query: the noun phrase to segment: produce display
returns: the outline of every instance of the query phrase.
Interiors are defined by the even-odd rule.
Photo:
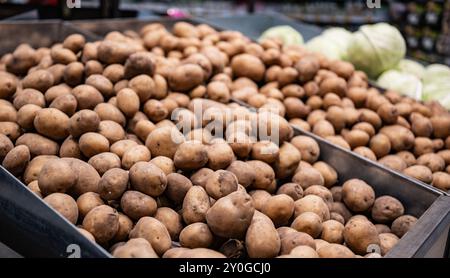
[[[390,150],[404,152],[391,156],[390,163],[416,175],[420,172],[436,186],[443,188],[448,185],[449,143],[449,114],[438,105],[426,106],[391,92],[384,96],[374,89],[368,89],[366,76],[347,62],[332,61],[297,46],[283,46],[278,40],[268,39],[257,44],[235,31],[218,32],[207,26],[178,22],[170,31],[158,23],[149,24],[139,31],[111,32],[102,41],[86,42],[83,36],[75,34],[49,48],[34,49],[23,43],[13,52],[2,57],[0,64],[0,160],[5,168],[24,182],[28,188],[78,228],[83,235],[107,249],[116,257],[126,258],[235,257],[265,258],[282,257],[296,258],[379,257],[385,255],[416,222],[399,200],[390,196],[377,196],[370,185],[359,179],[339,180],[339,174],[328,164],[319,160],[320,150],[316,140],[306,136],[295,136],[290,122],[358,152],[388,160]],[[260,111],[254,112],[229,101],[231,97],[248,102]],[[403,150],[412,149],[424,151],[418,159]],[[419,145],[420,140],[430,140],[432,145]],[[411,120],[411,129],[403,127]],[[415,136],[430,136],[431,132],[436,139]]]

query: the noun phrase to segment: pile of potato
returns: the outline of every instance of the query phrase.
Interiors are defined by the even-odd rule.
[[[294,136],[292,127],[283,116],[306,129],[314,118],[313,131],[342,145],[348,141],[357,142],[364,137],[365,145],[384,134],[389,148],[399,151],[410,131],[397,125],[381,128],[379,136],[374,134],[385,119],[369,109],[356,110],[348,93],[356,89],[366,96],[360,103],[373,103],[368,99],[392,101],[394,94],[381,95],[367,86],[364,74],[351,70],[351,65],[341,62],[331,63],[298,47],[281,47],[275,40],[257,44],[235,31],[218,32],[205,25],[194,26],[181,22],[174,25],[171,33],[160,24],[149,24],[138,32],[111,32],[102,41],[88,42],[80,35],[71,35],[60,44],[36,50],[25,44],[0,59],[0,161],[5,168],[24,182],[31,190],[76,226],[83,235],[105,247],[116,257],[242,257],[261,258],[284,257],[378,257],[387,253],[418,219],[406,214],[401,201],[389,196],[376,196],[372,187],[361,180],[338,181],[338,174],[331,166],[319,160],[320,150],[317,142],[306,136]],[[445,116],[430,119],[436,137],[448,136]],[[396,106],[406,106],[419,113],[439,113],[425,106],[397,98]],[[252,132],[264,130],[267,135],[276,124],[279,145]],[[229,101],[232,96],[261,109],[256,113]],[[434,175],[436,180],[448,180],[440,166]],[[317,109],[327,104],[328,112],[310,109],[315,100]],[[196,107],[202,107],[202,119],[194,114]],[[338,125],[345,139],[334,136]],[[444,156],[448,165],[448,152],[444,151],[437,156]],[[361,143],[352,143],[353,148],[362,147]],[[300,99],[309,96],[306,106]]]

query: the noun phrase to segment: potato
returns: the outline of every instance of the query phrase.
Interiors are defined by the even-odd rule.
[[[381,196],[376,199],[373,205],[371,212],[372,217],[376,222],[381,223],[387,223],[391,222],[400,216],[404,214],[404,208],[401,202],[395,198],[390,196]]]
[[[391,147],[391,143],[389,139],[390,138],[383,134],[376,134],[375,136],[370,139],[370,143],[369,145],[371,150],[373,151],[377,158],[381,158],[385,156],[390,153]]]
[[[10,102],[3,100],[0,99],[0,122],[17,122],[17,112],[13,105]]]
[[[142,238],[135,238],[131,239],[124,244],[116,248],[112,253],[113,257],[118,258],[158,258],[158,256],[152,247],[152,245],[146,240]]]
[[[197,222],[205,222],[206,218],[206,214],[210,208],[210,202],[209,197],[203,187],[199,186],[192,186],[187,192],[183,201],[183,206],[182,213],[183,219],[185,223],[189,224]]]
[[[100,122],[98,129],[99,134],[103,135],[110,143],[111,144],[124,139],[126,135],[124,130],[121,125],[113,121],[107,120],[105,120]]]
[[[332,243],[330,244],[324,245],[324,246],[318,249],[317,250],[317,254],[318,252],[320,258],[354,258],[355,256],[353,252],[347,247],[343,245],[339,244]]]
[[[298,215],[294,220],[291,225],[291,227],[300,232],[302,232],[308,234],[312,237],[315,238],[319,237],[322,231],[322,217],[317,214],[313,212],[306,211]]]
[[[319,70],[320,68],[320,64],[317,58],[313,56],[308,55],[308,56],[303,57],[295,64],[295,68],[297,69],[299,76],[299,81],[303,83],[307,82],[313,79],[316,74]]]
[[[3,134],[10,138],[10,139],[14,141],[21,135],[21,131],[20,127],[17,123],[13,122],[0,122],[0,134]]]
[[[206,148],[208,164],[208,167],[214,170],[220,169],[224,169],[229,166],[234,158],[234,154],[232,149],[229,145],[224,142],[225,143],[214,143],[212,144]]]
[[[396,155],[388,155],[377,161],[381,164],[384,165],[384,166],[399,172],[404,171],[407,167],[407,165],[405,161],[400,157]]]
[[[73,87],[72,93],[75,97],[77,100],[78,105],[78,109],[94,109],[97,104],[104,102],[104,98],[102,94],[94,87],[89,85],[79,85],[74,88]]]
[[[80,149],[83,154],[84,155],[89,158],[94,156],[103,152],[108,152],[110,144],[109,145],[108,139],[104,136],[98,133],[92,132],[87,132],[82,135],[79,139],[79,145]]]
[[[288,254],[295,248],[299,246],[308,246],[314,249],[316,249],[316,245],[313,238],[309,235],[305,233],[301,232],[294,231],[290,231],[288,232],[280,235],[281,243],[280,255],[281,254]]]
[[[326,187],[319,185],[314,185],[310,186],[304,190],[304,196],[309,195],[315,195],[321,197],[327,204],[331,205],[333,202],[333,197],[331,192]]]
[[[89,164],[81,160],[72,158],[62,158],[62,160],[68,162],[72,169],[78,177],[77,181],[74,186],[70,189],[71,193],[77,195],[77,196],[87,192],[98,192],[98,184],[100,177],[97,171]]]
[[[94,208],[99,206],[104,205],[104,203],[99,194],[92,192],[88,192],[81,195],[77,198],[77,204],[80,218],[82,219]]]
[[[119,168],[111,168],[104,172],[98,184],[99,189],[99,193],[102,198],[106,200],[115,200],[119,199],[128,187],[129,176],[126,171]]]
[[[169,158],[173,158],[177,149],[180,144],[184,142],[184,136],[175,128],[167,126],[168,127],[164,127],[158,128],[151,132],[146,140],[145,144],[150,151],[153,156],[165,156]]]
[[[444,161],[445,161],[446,165],[450,165],[450,149],[445,149],[447,150],[442,150],[436,153],[441,157]]]
[[[119,158],[123,158],[123,155],[130,149],[138,145],[137,144],[137,143],[131,140],[120,140],[111,145],[110,150],[111,152],[116,154]]]
[[[262,161],[267,163],[270,164],[274,162],[278,159],[279,155],[279,150],[278,146],[274,143],[269,141],[260,141],[253,144],[251,155],[253,159]]]
[[[342,200],[342,186],[334,186],[330,188],[330,193],[331,191],[332,197],[334,202],[341,202]]]
[[[384,256],[396,245],[399,240],[399,238],[395,235],[391,233],[380,233],[379,235],[380,243],[381,255]]]
[[[16,91],[17,87],[17,78],[13,75],[9,73],[5,72],[1,71],[3,72],[0,72],[0,99],[8,99],[12,97]]]
[[[403,215],[394,220],[394,221],[391,226],[391,230],[393,234],[394,234],[400,238],[410,230],[414,225],[417,221],[417,218],[413,216],[409,215]]]
[[[128,190],[124,193],[120,201],[120,205],[124,213],[129,217],[134,220],[138,220],[146,216],[152,216],[156,213],[157,207],[157,203],[152,197],[137,191]]]
[[[320,149],[316,141],[313,139],[309,137],[300,135],[293,138],[292,137],[291,144],[293,145],[300,151],[302,160],[303,160],[307,162],[312,163],[316,162],[320,154]]]
[[[130,233],[130,238],[143,238],[147,240],[151,244],[153,248],[159,256],[162,256],[165,252],[171,248],[171,239],[169,234],[167,230],[163,224],[155,218],[151,217],[143,217],[137,222],[135,226]]]
[[[295,183],[286,183],[281,186],[278,189],[276,193],[277,195],[281,194],[285,194],[289,196],[295,201],[303,197],[303,190],[301,186],[299,184]]]
[[[47,155],[54,155],[58,154],[59,148],[57,143],[49,139],[38,134],[30,133],[26,133],[16,139],[16,146],[20,145],[24,145],[28,147],[32,156]]]
[[[223,258],[221,259],[226,258],[224,255],[216,251],[211,249],[201,248],[187,249],[189,248],[173,248],[169,250],[164,254],[163,258]]]
[[[396,155],[403,159],[407,165],[409,167],[416,164],[416,159],[412,153],[408,151],[401,151],[403,152],[398,152]]]
[[[124,66],[125,68],[124,76],[126,79],[130,79],[141,74],[147,74],[151,76],[153,75],[155,67],[153,57],[150,53],[146,52],[138,52],[130,55],[127,59]]]
[[[316,251],[312,248],[308,246],[304,245],[300,245],[294,248],[293,248],[289,254],[291,256],[294,258],[319,258],[319,256]]]
[[[313,126],[312,131],[313,133],[321,137],[333,136],[335,135],[335,131],[333,125],[329,122],[325,120],[320,120]]]
[[[256,174],[255,180],[254,181],[252,187],[256,189],[263,189],[267,190],[275,181],[275,174],[271,166],[266,163],[258,160],[252,160],[246,162],[255,170]]]
[[[419,157],[420,156],[427,153],[430,153],[434,152],[433,146],[433,142],[431,139],[424,137],[416,137],[414,141],[414,152],[415,156]]]
[[[187,141],[181,144],[180,144],[175,153],[174,158],[174,163],[177,168],[185,170],[193,170],[198,169],[204,166],[208,161],[208,155],[206,146],[201,143],[197,141]]]
[[[166,176],[162,170],[153,164],[149,162],[138,162],[131,167],[129,172],[130,180],[131,187],[136,190],[151,196],[156,197],[160,195],[165,191],[167,184],[167,180]]]
[[[330,211],[328,207],[321,197],[314,195],[308,195],[294,202],[294,217],[298,217],[301,214],[305,212],[312,212],[317,214],[321,219],[323,221],[329,220],[330,216]]]
[[[86,62],[85,61],[84,74],[86,77],[90,77],[91,75],[95,75],[99,74],[100,75],[102,74],[104,70],[103,65],[99,62],[95,60],[90,60]],[[84,51],[83,54],[85,53]]]
[[[378,232],[378,234],[386,233],[390,233],[391,231],[389,227],[390,226],[388,226],[384,224],[375,224],[375,226]],[[381,242],[381,237],[380,240]]]
[[[231,66],[233,73],[236,77],[245,77],[249,78],[254,81],[257,82],[261,81],[264,77],[265,69],[264,65],[260,59],[252,55],[248,54],[239,54],[234,57],[231,61]]]
[[[428,184],[432,182],[433,178],[431,170],[428,167],[420,165],[414,165],[404,169],[403,173],[408,176],[412,177],[421,181]]]
[[[433,131],[433,127],[431,121],[427,118],[418,113],[412,113],[409,118],[411,123],[411,129],[413,133],[417,136],[424,137],[429,137],[431,136]]]
[[[143,103],[148,100],[152,96],[157,99],[161,99],[165,96],[166,92],[161,92],[163,93],[157,91],[158,85],[162,85],[166,87],[164,91],[167,91],[167,85],[165,79],[160,80],[160,76],[155,75],[153,80],[149,75],[143,74],[137,76],[130,80],[128,85],[130,89],[134,91],[139,97],[140,102]]]
[[[271,196],[272,195],[268,192],[264,190],[253,190],[249,192],[249,193],[252,198],[253,204],[255,209],[259,211],[262,211],[263,208],[266,203]]]
[[[35,71],[30,73],[26,76],[24,78],[22,81],[22,85],[23,89],[25,89],[29,88],[37,90],[41,92],[44,92],[52,86],[54,82],[53,76],[52,75],[49,71],[45,70],[37,70]]]
[[[76,98],[72,95],[68,94],[57,97],[50,105],[49,108],[54,108],[58,110],[59,110],[69,116],[72,116],[75,112],[77,107],[77,103]]]
[[[205,189],[210,196],[215,199],[219,199],[237,190],[238,188],[238,181],[236,177],[232,172],[224,170],[218,170],[208,176],[207,181],[205,185]]]
[[[124,69],[123,65],[117,64],[110,64],[104,68],[103,75],[113,83],[116,83],[124,78]]]
[[[187,226],[181,231],[180,236],[180,246],[188,248],[206,248],[212,245],[214,239],[212,234],[207,224],[198,222],[199,223],[194,223]]]
[[[57,192],[64,193],[77,183],[78,178],[76,174],[68,163],[62,160],[58,159],[54,159],[46,162],[43,166],[39,174],[38,179],[39,187],[44,196]]]
[[[426,153],[428,154],[424,154],[417,158],[417,163],[418,165],[422,165],[428,167],[432,172],[443,171],[445,167],[445,163],[444,159],[440,156],[434,153]]]
[[[17,123],[24,129],[31,129],[35,126],[33,126],[34,119],[38,111],[42,109],[41,107],[34,104],[25,104],[27,105],[22,106],[17,113]]]
[[[355,212],[362,212],[367,210],[374,204],[375,198],[375,193],[373,189],[368,184],[361,180],[357,179],[352,179],[347,181],[343,184],[342,191],[342,197],[343,201],[348,208]]]
[[[250,258],[272,258],[278,255],[280,251],[281,245],[281,241],[277,232],[270,218],[259,212],[255,211],[251,220],[251,223],[248,227],[245,238],[245,242],[247,253]]]
[[[294,210],[294,200],[289,196],[285,194],[281,194],[270,197],[266,200],[265,204],[263,204],[261,212],[268,216],[271,220],[275,226],[286,225],[293,214]]]
[[[13,143],[6,135],[2,134],[0,134],[0,161],[2,161],[5,156],[14,148],[14,144]]]
[[[308,188],[309,186],[314,185],[324,185],[324,179],[321,173],[321,172],[314,168],[310,167],[300,167],[300,168],[297,172],[292,178],[292,182],[299,184],[303,189],[304,190]]]
[[[350,131],[343,134],[344,139],[346,140],[352,149],[362,146],[366,146],[369,143],[370,137],[366,132],[358,129],[355,129]]]
[[[352,217],[352,213],[349,210],[345,205],[344,203],[340,202],[333,202],[330,206],[330,212],[333,213],[333,212],[339,214],[343,218],[345,223]]]
[[[169,158],[164,156],[158,156],[150,160],[150,162],[159,168],[167,175],[175,172],[175,169],[173,161]]]
[[[138,162],[142,161],[146,162],[150,161],[151,157],[150,151],[144,146],[140,145],[136,145],[128,149],[123,155],[121,164],[124,169],[129,169]]]
[[[251,222],[255,210],[252,203],[252,198],[247,193],[240,191],[236,191],[216,201],[212,207],[206,212],[206,220],[209,227],[214,234],[218,236],[238,239],[243,238]]]
[[[120,159],[116,154],[109,152],[103,152],[105,153],[101,153],[94,156],[89,159],[88,163],[94,167],[100,175],[102,175],[107,171],[110,169],[115,168],[120,168],[121,164]]]
[[[434,172],[432,178],[432,182],[431,184],[435,187],[440,189],[444,191],[449,191],[450,189],[450,175],[449,173],[441,172]]]
[[[95,243],[95,239],[93,235],[89,232],[82,228],[77,227],[77,229],[80,233],[81,234],[86,238],[92,242]]]
[[[172,209],[167,207],[160,207],[156,212],[155,216],[154,214],[155,219],[159,220],[160,222],[164,224],[170,235],[172,240],[174,241],[178,241],[178,240],[180,233],[183,229],[183,223],[181,215]]]
[[[192,186],[192,182],[189,179],[182,175],[177,173],[171,173],[167,175],[167,187],[165,193],[166,196],[176,204],[181,204],[186,194]]]
[[[368,220],[355,219],[348,221],[344,228],[343,235],[345,240],[345,244],[354,252],[360,255],[364,255],[371,251],[370,250],[371,245],[380,245],[380,241],[376,227]]]
[[[411,131],[404,127],[397,125],[393,125],[391,126],[386,126],[381,129],[380,132],[381,133],[387,136],[391,142],[391,146],[394,151],[401,151],[410,149],[413,146],[414,142],[414,136]]]
[[[342,244],[344,240],[344,234],[343,236],[344,229],[344,225],[341,223],[337,221],[333,220],[329,220],[322,223],[322,228],[321,239],[322,239],[330,243],[333,243]]]
[[[204,73],[202,69],[199,65],[195,64],[191,64],[187,63],[189,64],[180,65],[176,67],[169,73],[168,80],[168,84],[170,88],[174,91],[188,91],[192,89],[201,84],[204,78]]]
[[[30,152],[27,146],[21,145],[10,150],[3,159],[2,166],[12,174],[16,176],[21,176],[24,172],[27,166],[30,161],[30,156],[31,158]]]
[[[433,128],[433,133],[434,137],[443,139],[449,136],[450,136],[450,129],[448,128],[450,125],[450,116],[448,115],[443,115],[441,116],[434,116],[430,118],[431,123]]]
[[[237,179],[239,184],[245,187],[247,187],[251,185],[254,181],[256,177],[256,173],[255,169],[245,162],[237,160],[236,160],[231,163],[231,164],[227,169],[227,170],[235,175]]]
[[[76,224],[78,217],[78,211],[77,204],[74,199],[70,196],[66,194],[60,193],[52,193],[43,199],[46,203],[70,222],[73,224]]]
[[[91,110],[80,110],[71,117],[68,126],[70,134],[74,137],[77,138],[85,133],[90,132],[96,132],[98,128],[100,123],[100,119],[97,113]]]

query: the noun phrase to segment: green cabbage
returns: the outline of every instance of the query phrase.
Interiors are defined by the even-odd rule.
[[[338,27],[334,27],[326,30],[322,33],[322,36],[338,47],[340,59],[345,60],[347,60],[348,56],[348,49],[350,42],[352,38],[352,33],[343,28]]]
[[[335,44],[330,40],[327,37],[320,35],[308,41],[305,46],[310,51],[320,53],[326,56],[327,58],[332,59],[341,59],[342,51],[337,44]]]
[[[418,100],[422,100],[422,84],[419,78],[414,75],[409,73],[405,73],[395,70],[388,70],[379,77],[377,81],[378,85],[384,88],[394,90],[404,95],[409,96]]]
[[[363,25],[358,31],[354,33],[348,49],[348,60],[355,65],[356,68],[365,71],[370,77],[375,78],[384,71],[394,68],[404,57],[406,52],[406,46],[405,41],[399,31],[394,27],[386,23],[380,23],[372,25]]]
[[[437,80],[441,80],[443,79],[450,83],[450,68],[447,66],[439,64],[433,64],[426,67],[423,79],[425,83],[433,83],[437,81]]]
[[[304,40],[301,34],[295,30],[295,29],[290,26],[286,25],[282,25],[278,26],[272,27],[268,29],[260,36],[259,41],[261,41],[268,38],[273,38],[280,39],[283,43],[285,45],[302,45],[304,44]]]
[[[402,72],[407,73],[413,74],[419,78],[423,77],[425,73],[425,67],[421,64],[415,61],[408,59],[402,59],[397,65],[395,69],[396,69]]]

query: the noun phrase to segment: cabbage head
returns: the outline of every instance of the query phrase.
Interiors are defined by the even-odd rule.
[[[339,55],[341,60],[347,60],[348,52],[348,48],[352,39],[352,33],[343,28],[338,27],[334,27],[326,30],[322,33],[322,36],[326,38],[329,41],[337,46],[339,50]]]
[[[371,78],[375,78],[383,72],[396,66],[405,55],[406,51],[406,46],[405,41],[399,31],[394,27],[386,23],[377,23],[379,24],[361,26],[359,30],[354,33],[348,49],[348,61],[354,64],[357,69],[365,71]]]
[[[433,83],[438,82],[441,80],[445,80],[448,84],[450,81],[450,68],[447,66],[440,64],[432,64],[428,66],[427,66],[424,73],[423,79],[425,83]]]
[[[423,77],[425,73],[425,67],[421,64],[415,61],[408,59],[402,59],[397,65],[395,69],[399,70],[401,72],[413,74],[419,78]]]
[[[377,83],[383,88],[394,90],[402,94],[413,98],[418,100],[422,100],[422,84],[419,78],[414,75],[409,73],[405,73],[395,70],[389,70],[385,72],[378,78]]]
[[[279,26],[275,26],[270,28],[263,32],[264,33],[260,36],[259,41],[270,38],[280,39],[283,43],[283,45],[303,45],[304,41],[303,37],[300,33],[290,26],[286,25],[281,25]]]
[[[320,53],[324,55],[328,58],[333,60],[340,59],[341,59],[342,51],[337,44],[335,44],[330,40],[326,37],[322,35],[315,37],[307,42],[305,46],[307,50],[314,52]]]

